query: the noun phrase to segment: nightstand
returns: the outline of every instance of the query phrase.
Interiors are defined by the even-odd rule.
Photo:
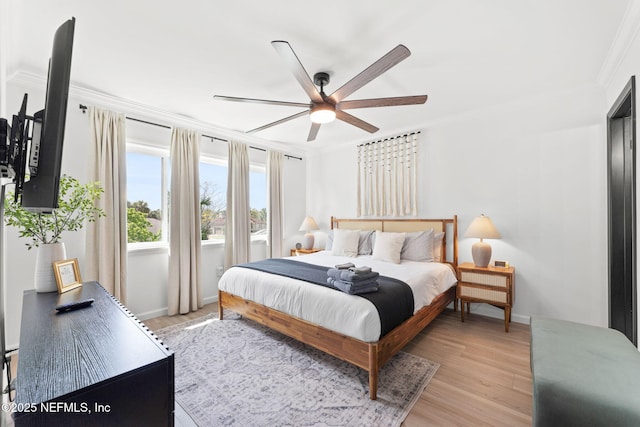
[[[470,302],[487,303],[503,309],[505,318],[505,332],[508,332],[511,319],[511,311],[515,298],[515,269],[512,267],[500,268],[502,267],[477,267],[472,263],[464,263],[458,266],[458,280],[456,296],[461,302],[461,319],[464,323],[464,304],[467,303],[467,314],[470,313]]]
[[[323,250],[320,248],[313,248],[311,249],[291,249],[290,252],[290,256],[297,256],[301,255],[314,253]]]

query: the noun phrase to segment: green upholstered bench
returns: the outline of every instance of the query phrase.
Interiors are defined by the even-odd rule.
[[[531,365],[533,388],[533,426],[640,426],[640,352],[624,335],[616,330],[571,322],[538,317],[531,317]]]

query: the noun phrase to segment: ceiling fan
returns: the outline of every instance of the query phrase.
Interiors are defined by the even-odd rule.
[[[229,101],[257,103],[272,105],[302,107],[306,110],[251,130],[246,133],[254,133],[308,114],[312,122],[307,141],[315,140],[321,125],[338,119],[371,133],[377,132],[379,128],[344,111],[350,109],[422,104],[426,103],[427,95],[380,98],[353,100],[344,100],[350,95],[394,66],[409,56],[411,52],[405,46],[400,44],[353,78],[329,96],[324,93],[324,87],[330,82],[329,74],[325,72],[317,72],[312,80],[288,42],[284,41],[272,41],[271,44],[285,61],[287,66],[310,99],[309,103],[301,103],[214,95],[214,99]],[[320,88],[319,92],[316,85]]]

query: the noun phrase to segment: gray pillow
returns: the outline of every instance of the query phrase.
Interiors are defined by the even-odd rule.
[[[372,237],[374,234],[374,230],[366,230],[364,231],[360,231],[358,251],[358,255],[371,255],[373,251]]]
[[[431,229],[427,231],[413,232],[407,233],[404,241],[400,256],[401,259],[406,260],[424,262],[433,262],[434,243],[433,238],[435,230]]]

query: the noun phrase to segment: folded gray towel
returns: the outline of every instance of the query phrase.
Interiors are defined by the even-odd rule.
[[[352,283],[339,280],[338,279],[328,278],[327,283],[340,290],[346,293],[353,295],[361,294],[378,291],[379,289],[377,281],[373,281],[365,286],[356,286]]]
[[[335,265],[335,268],[340,270],[344,269],[348,269],[356,266],[353,263],[349,262],[347,263]]]
[[[336,279],[340,279],[341,272],[346,271],[344,270],[343,270],[335,268],[329,268],[327,271],[327,275],[332,278]]]
[[[357,282],[351,282],[333,278],[329,277],[327,279],[327,283],[332,284],[333,284],[334,281],[338,281],[350,286],[350,288],[355,290],[368,287],[372,285],[378,285],[377,278],[375,278],[363,281]]]
[[[357,274],[364,274],[369,273],[372,271],[371,267],[366,266],[356,267],[355,266],[350,268],[349,267],[349,271]]]
[[[371,279],[376,279],[380,274],[376,272],[372,272],[361,274],[354,273],[350,271],[341,271],[339,279],[348,282],[358,282],[365,281]]]
[[[377,279],[379,273],[370,271],[372,272],[362,274],[358,274],[353,272],[349,270],[340,270],[335,268],[331,268],[327,271],[327,275],[332,278],[337,279],[348,282],[357,282],[364,281],[372,279]]]

